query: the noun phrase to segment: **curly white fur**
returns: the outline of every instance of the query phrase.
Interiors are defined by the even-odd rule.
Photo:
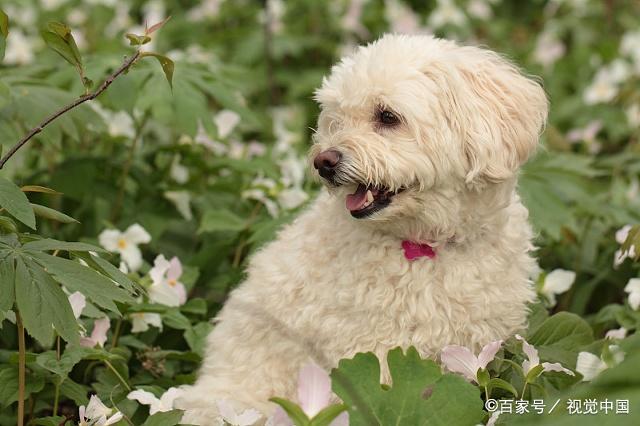
[[[517,169],[535,150],[548,110],[547,98],[539,84],[523,75],[514,65],[493,52],[427,36],[387,35],[336,64],[315,95],[322,108],[311,156],[332,148],[344,155],[337,179],[343,186],[326,188],[307,210],[250,260],[247,280],[232,292],[208,340],[208,350],[197,381],[181,402],[187,410],[184,422],[211,425],[217,415],[215,399],[231,399],[240,407],[256,407],[268,415],[275,407],[267,401],[272,395],[295,399],[297,372],[309,359],[328,369],[359,352],[372,351],[382,360],[390,348],[415,346],[424,357],[436,357],[443,346],[457,343],[477,350],[489,341],[506,338],[525,325],[527,304],[535,297],[528,277],[534,266],[528,213],[515,192]],[[353,192],[358,181],[403,190],[388,207],[365,219],[353,219],[344,205],[346,194]],[[436,248],[437,256],[409,261],[402,255],[401,240],[428,243]],[[376,111],[383,106],[402,117],[400,125],[389,129],[375,123]],[[388,380],[388,372],[384,370],[382,380]]]

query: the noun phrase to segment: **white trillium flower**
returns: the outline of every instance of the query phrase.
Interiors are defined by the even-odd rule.
[[[166,412],[174,409],[174,401],[184,393],[184,390],[176,387],[171,387],[164,392],[160,398],[157,398],[153,393],[142,390],[136,390],[131,392],[127,395],[127,399],[137,401],[141,404],[149,406],[149,414],[152,415],[158,412]]]
[[[576,371],[580,373],[583,377],[582,381],[591,381],[609,367],[601,358],[589,352],[580,352],[578,355],[576,365]],[[613,363],[616,364],[622,362],[625,356],[624,352],[616,345],[610,345],[608,348],[610,353],[613,355]]]
[[[522,362],[522,367],[525,378],[530,371],[539,365],[543,366],[543,371],[547,372],[551,371],[562,372],[569,375],[574,376],[574,372],[564,367],[559,363],[552,363],[546,362],[540,363],[540,360],[537,349],[526,341],[523,337],[517,334],[515,337],[522,342],[522,349],[528,359]]]
[[[616,76],[607,68],[601,68],[596,74],[593,81],[586,89],[584,93],[584,102],[589,105],[609,102],[614,99],[618,92]]]
[[[170,176],[173,180],[179,184],[185,184],[189,179],[189,169],[185,166],[180,163],[181,158],[178,154],[174,159],[171,166],[170,171]]]
[[[152,284],[148,291],[149,299],[153,302],[173,307],[182,306],[187,300],[186,289],[182,283],[178,281],[182,274],[182,266],[178,258],[174,257],[169,261],[162,255],[158,255],[154,261],[154,267],[148,272],[152,280]]]
[[[504,341],[500,340],[491,342],[484,346],[477,357],[466,347],[455,345],[446,346],[441,353],[441,361],[446,368],[453,372],[461,374],[469,380],[478,383],[477,373],[481,369],[485,369],[488,364],[492,361]]]
[[[123,414],[118,411],[114,413],[114,409],[106,407],[96,395],[92,395],[87,406],[80,406],[79,409],[80,426],[106,426],[114,424],[121,420],[123,418]]]
[[[625,292],[629,293],[628,300],[630,307],[634,310],[638,310],[640,307],[640,278],[631,278],[628,282],[624,289]]]
[[[541,292],[554,306],[556,302],[556,295],[566,292],[573,284],[575,280],[576,274],[575,272],[562,269],[556,269],[545,276]]]
[[[235,112],[227,109],[221,111],[215,116],[213,120],[217,128],[219,138],[223,139],[227,138],[231,133],[240,121],[240,116]]]
[[[555,33],[551,31],[545,31],[539,35],[536,44],[536,46],[533,52],[533,57],[534,61],[540,64],[545,68],[549,68],[565,55],[566,49],[565,45],[560,41]]]
[[[628,331],[626,328],[622,327],[621,328],[609,330],[605,335],[606,340],[607,339],[624,339],[626,336]]]
[[[256,409],[247,409],[240,413],[237,412],[229,400],[217,400],[216,403],[218,410],[223,421],[233,426],[250,426],[257,422],[262,416]]]
[[[140,225],[136,223],[127,228],[126,232],[121,232],[115,229],[104,230],[98,237],[100,245],[110,252],[116,252],[120,254],[121,258],[126,264],[131,271],[137,271],[142,265],[142,255],[138,245],[149,243],[151,238],[145,229]]]
[[[93,329],[90,337],[80,337],[80,345],[85,347],[92,348],[96,346],[103,347],[106,342],[107,338],[107,333],[110,328],[110,321],[108,317],[105,317],[95,320]]]
[[[493,14],[491,7],[488,1],[484,0],[470,0],[467,6],[467,9],[470,15],[474,17],[482,20],[486,20],[491,18]]]
[[[131,333],[135,333],[144,332],[149,330],[149,326],[153,326],[157,328],[162,331],[163,327],[162,322],[161,315],[157,313],[133,313],[129,315],[132,323]]]

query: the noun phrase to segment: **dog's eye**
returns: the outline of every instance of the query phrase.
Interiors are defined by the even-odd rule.
[[[400,120],[397,115],[393,112],[388,110],[380,110],[378,114],[378,121],[382,124],[386,126],[393,126],[399,123],[401,121]]]

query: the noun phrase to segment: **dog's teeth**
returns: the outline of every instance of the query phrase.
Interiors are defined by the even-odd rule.
[[[371,190],[368,190],[366,196],[366,198],[365,207],[369,205],[374,201],[374,197]]]

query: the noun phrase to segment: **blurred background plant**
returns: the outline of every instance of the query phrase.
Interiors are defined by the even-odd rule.
[[[540,154],[523,169],[520,190],[536,230],[540,273],[535,279],[546,309],[572,312],[586,320],[599,344],[588,349],[600,356],[605,331],[622,326],[629,334],[638,326],[640,297],[635,245],[640,244],[640,234],[634,224],[640,222],[640,2],[620,0],[423,0],[267,0],[5,0],[1,5],[9,20],[0,37],[0,141],[3,155],[45,117],[94,89],[136,51],[125,34],[145,35],[145,27],[172,18],[141,47],[145,51],[163,52],[172,62],[136,61],[131,70],[119,76],[99,97],[60,117],[18,151],[1,170],[1,179],[23,188],[37,217],[37,234],[59,242],[39,243],[7,203],[15,199],[3,197],[0,224],[6,258],[14,262],[18,253],[65,287],[77,322],[70,330],[50,321],[67,345],[41,325],[27,324],[25,419],[54,416],[37,424],[58,424],[65,418],[78,420],[77,406],[86,405],[85,415],[101,409],[91,393],[126,415],[124,421],[143,424],[149,411],[125,396],[135,387],[152,393],[166,425],[177,422],[171,403],[159,404],[166,389],[193,381],[210,323],[230,290],[242,279],[246,258],[294,216],[319,189],[306,172],[305,157],[318,111],[311,94],[338,58],[385,32],[427,33],[490,47],[509,56],[529,73],[541,76],[552,107]],[[0,424],[15,424],[18,394],[18,330],[12,297],[0,305],[0,378],[11,385],[0,391]],[[46,32],[61,30],[50,22],[68,24],[82,64],[70,66],[52,48]],[[95,282],[107,277],[126,289],[116,296]],[[593,341],[581,340],[571,348],[570,369],[575,367],[577,353]],[[72,296],[84,287],[68,276],[94,283],[94,293]],[[84,275],[76,267],[82,260],[96,275]],[[18,276],[17,263],[11,264],[10,277]],[[59,241],[81,241],[87,245],[64,245]]]

